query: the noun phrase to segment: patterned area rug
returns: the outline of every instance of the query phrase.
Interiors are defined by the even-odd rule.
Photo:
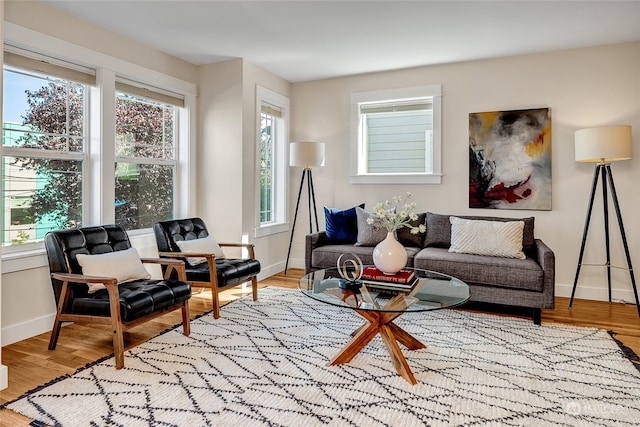
[[[351,332],[363,322],[357,314],[312,300],[295,290],[267,288],[260,291],[258,302],[246,297],[225,306],[218,321],[207,314],[193,321],[191,337],[182,336],[179,328],[164,333],[125,353],[125,369],[115,370],[112,359],[101,361],[5,405],[10,409],[47,424],[66,426],[327,426],[519,425],[636,425],[640,419],[640,374],[605,330],[558,326],[536,326],[529,320],[449,310],[404,315],[396,322],[428,346],[418,351],[403,350],[419,384],[413,386],[396,374],[386,349],[378,336],[348,365],[327,366],[327,362],[349,340]]]

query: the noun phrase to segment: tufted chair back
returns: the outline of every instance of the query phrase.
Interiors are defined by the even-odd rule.
[[[76,259],[76,254],[89,254],[93,255],[129,249],[131,244],[126,232],[120,225],[105,225],[81,228],[61,230],[49,232],[44,239],[45,246],[49,262],[51,273],[69,273],[82,274],[82,269]],[[87,296],[88,286],[73,286],[70,298]],[[52,284],[57,302],[60,297],[62,282],[58,280],[52,279]]]
[[[154,225],[154,231],[159,252],[181,252],[175,241],[189,240],[207,237],[209,235],[204,221],[200,218],[190,218],[188,219],[180,219],[160,222]]]

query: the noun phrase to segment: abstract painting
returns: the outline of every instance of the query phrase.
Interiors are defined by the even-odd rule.
[[[473,113],[469,114],[469,208],[548,210],[551,210],[551,118],[549,108]]]

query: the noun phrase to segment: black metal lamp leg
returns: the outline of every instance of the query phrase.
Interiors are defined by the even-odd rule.
[[[308,180],[310,184],[310,190],[311,198],[313,201],[313,211],[315,218],[316,232],[319,232],[319,227],[315,195],[314,186],[312,176],[312,172],[310,168],[308,175]],[[313,233],[313,229],[311,229],[311,233]]]
[[[603,208],[604,222],[605,239],[606,259],[607,281],[608,285],[608,299],[610,304],[612,301],[612,296],[611,294],[612,290],[611,281],[611,269],[610,246],[609,219],[608,209],[607,172],[608,168],[604,167],[601,164],[602,180]]]
[[[594,171],[592,186],[588,207],[584,228],[580,252],[578,260],[576,272],[575,276],[569,305],[569,309],[572,307],[578,280],[582,264],[587,235],[588,233],[595,194],[597,188],[598,180],[600,172],[601,165],[597,165]]]
[[[609,165],[605,166],[608,171],[609,184],[611,189],[612,197],[616,214],[625,252],[627,263],[636,303],[638,314],[640,317],[640,303],[637,288],[627,241],[621,214],[612,174]]]
[[[286,276],[290,255],[295,228],[299,207],[300,200],[305,177],[306,169],[303,169],[300,184],[299,189],[294,216],[294,221],[293,221],[291,234],[289,244],[287,256],[284,273]]]

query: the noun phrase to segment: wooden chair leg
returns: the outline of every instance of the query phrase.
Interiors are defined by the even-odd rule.
[[[188,300],[183,302],[183,305],[181,310],[182,314],[183,332],[184,336],[189,336],[190,334],[190,322],[189,309]]]
[[[61,295],[58,304],[55,318],[48,347],[49,350],[54,350],[56,346],[62,324],[61,318],[62,314],[66,307],[68,301],[69,295],[69,290],[67,282],[63,282],[61,289]]]
[[[114,355],[115,359],[116,369],[122,369],[124,366],[124,340],[122,326],[121,322],[119,320],[113,324],[114,329],[113,333],[114,333],[113,339]]]
[[[218,319],[220,316],[220,306],[219,299],[218,290],[217,286],[212,286],[211,290],[212,294],[213,314],[214,319]]]
[[[252,293],[253,299],[255,302],[258,298],[258,283],[257,278],[255,275],[252,279]]]
[[[54,350],[56,347],[57,342],[62,324],[62,322],[58,320],[59,314],[60,313],[57,313],[53,328],[51,334],[49,343],[48,348],[50,350]]]
[[[109,296],[111,321],[113,332],[113,344],[116,369],[120,369],[124,367],[124,336],[120,308],[120,303],[119,292],[116,281],[115,279],[110,283],[105,283]]]

